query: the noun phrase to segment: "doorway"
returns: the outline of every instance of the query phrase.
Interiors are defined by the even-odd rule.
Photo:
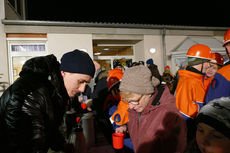
[[[123,67],[130,67],[132,63],[134,60],[134,47],[131,43],[131,45],[125,44],[97,44],[93,46],[94,61],[95,60],[100,64],[102,69],[107,70],[113,69],[114,67],[114,61],[119,61]]]

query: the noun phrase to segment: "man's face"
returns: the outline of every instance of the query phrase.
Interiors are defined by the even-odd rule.
[[[72,73],[61,71],[61,72],[64,82],[65,87],[69,96],[69,97],[73,97],[77,94],[81,92],[84,92],[86,84],[89,83],[92,78],[91,76],[84,74]]]

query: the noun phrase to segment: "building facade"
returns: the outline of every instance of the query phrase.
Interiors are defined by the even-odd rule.
[[[33,21],[25,20],[25,13],[21,13],[19,17],[17,12],[8,10],[13,8],[8,6],[10,3],[6,0],[0,0],[0,16],[1,20],[0,25],[0,75],[0,82],[5,82],[12,83],[17,77],[24,62],[28,59],[35,56],[41,56],[50,54],[54,54],[57,58],[59,60],[64,53],[75,49],[79,49],[85,51],[95,60],[101,62],[106,69],[112,68],[113,60],[117,59],[122,60],[126,66],[127,61],[145,61],[151,57],[158,66],[159,70],[162,74],[166,65],[170,66],[174,74],[184,61],[186,61],[186,53],[188,48],[193,44],[200,43],[208,45],[213,51],[222,53],[224,55],[224,48],[222,47],[223,35],[228,28],[222,27],[206,27],[184,26],[156,25],[133,24],[111,23],[96,23],[74,22]],[[9,17],[10,13],[7,12],[15,13],[13,17]]]

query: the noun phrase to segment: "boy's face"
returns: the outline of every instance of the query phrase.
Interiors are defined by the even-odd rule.
[[[206,74],[209,78],[210,77],[214,76],[218,69],[218,65],[213,63],[210,63],[210,65],[206,72]]]
[[[230,153],[230,148],[229,150],[230,143],[230,139],[225,136],[221,133],[216,130],[212,127],[204,123],[199,123],[197,127],[196,138],[197,144],[199,148],[202,153]]]
[[[200,71],[202,71],[202,73],[206,73],[207,70],[210,66],[209,62],[205,62],[205,63],[203,63],[203,67],[202,67],[202,64],[200,64]],[[203,68],[203,69],[202,69]]]

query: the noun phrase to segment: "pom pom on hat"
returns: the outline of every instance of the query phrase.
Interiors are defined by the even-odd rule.
[[[65,53],[62,57],[61,59],[60,70],[63,71],[72,73],[76,73],[90,75],[92,77],[94,77],[95,69],[94,63],[93,62],[89,55],[87,53],[76,49],[76,50],[69,52]]]

